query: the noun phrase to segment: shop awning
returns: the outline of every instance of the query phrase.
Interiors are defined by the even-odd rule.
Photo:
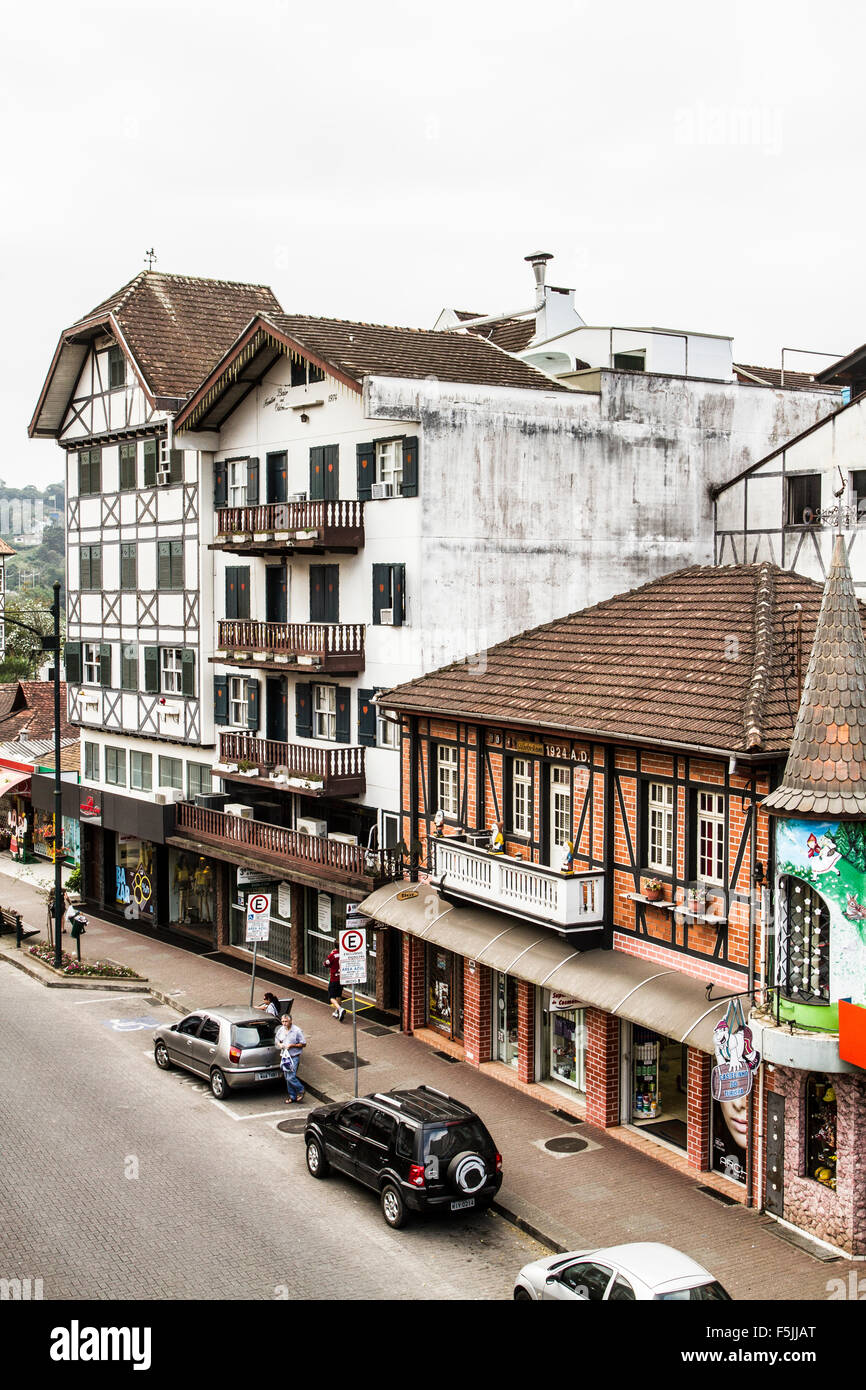
[[[30,790],[29,785],[32,774],[31,772],[4,768],[0,768],[0,797],[16,790],[22,793]]]
[[[692,976],[620,952],[597,950],[580,951],[548,929],[522,922],[485,908],[456,907],[439,896],[431,884],[399,882],[378,889],[361,903],[358,910],[368,917],[476,961],[498,971],[578,999],[593,1006],[708,1053],[713,1053],[712,1030],[728,1008],[725,1000],[708,1004],[704,984]]]

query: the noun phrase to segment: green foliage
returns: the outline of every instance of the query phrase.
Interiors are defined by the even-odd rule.
[[[64,886],[68,892],[80,892],[81,888],[81,865],[78,863],[69,875]]]
[[[866,872],[866,828],[863,824],[841,822],[834,835],[837,847],[842,856],[861,872]]]
[[[16,597],[7,597],[5,611],[6,654],[0,666],[0,682],[34,679],[46,658],[38,636],[16,625],[17,619],[47,636],[53,631],[53,620],[46,603],[23,603]]]

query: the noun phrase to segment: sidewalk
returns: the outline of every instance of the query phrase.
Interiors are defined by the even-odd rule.
[[[737,1299],[827,1299],[828,1280],[846,1279],[850,1269],[866,1274],[863,1265],[823,1253],[829,1263],[781,1238],[784,1227],[738,1204],[728,1205],[711,1191],[701,1191],[702,1175],[671,1170],[616,1137],[616,1133],[562,1118],[555,1093],[546,1101],[503,1085],[485,1072],[441,1055],[415,1038],[368,1022],[358,1013],[359,1088],[362,1093],[427,1082],[457,1096],[481,1114],[502,1153],[505,1181],[497,1203],[504,1213],[555,1248],[578,1249],[638,1240],[662,1241],[682,1249],[708,1267]],[[133,968],[148,979],[144,989],[184,1014],[197,1007],[249,1003],[250,979],[245,973],[204,956],[90,917],[82,953],[91,958],[106,957]],[[324,1002],[296,993],[294,1015],[309,1040],[300,1074],[310,1093],[320,1099],[339,1100],[352,1096],[353,1073],[328,1058],[352,1052],[352,1015],[339,1025]],[[0,865],[0,904],[22,911],[26,925],[44,926],[45,898],[24,876],[8,877],[5,862]],[[256,981],[257,1000],[268,986],[283,995],[286,990],[260,969]],[[556,1138],[583,1141],[566,1152],[546,1150],[544,1142]],[[2,937],[4,957],[18,956],[26,966],[26,947],[16,953]]]

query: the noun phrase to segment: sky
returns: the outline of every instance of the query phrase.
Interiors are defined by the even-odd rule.
[[[259,0],[246,8],[225,0],[126,0],[72,5],[48,0],[7,14],[0,64],[3,143],[2,303],[7,327],[0,407],[7,446],[0,477],[46,483],[62,475],[62,455],[53,443],[27,440],[26,430],[61,330],[137,273],[153,246],[157,270],[270,284],[287,311],[429,327],[445,305],[489,312],[527,307],[534,301],[528,252],[553,251],[548,280],[576,288],[576,307],[587,322],[684,328],[733,335],[735,361],[778,366],[782,346],[842,355],[866,339],[866,281],[857,273],[863,222],[862,75],[866,11],[847,0],[830,7],[805,0],[731,0],[723,7],[668,0],[634,2],[439,0],[432,6],[387,0],[302,6],[292,0]],[[832,358],[786,356],[787,367],[820,367]]]

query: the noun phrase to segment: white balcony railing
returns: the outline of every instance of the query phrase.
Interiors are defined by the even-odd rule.
[[[444,892],[521,917],[550,925],[561,931],[571,931],[602,924],[604,906],[603,870],[567,874],[503,854],[493,854],[456,836],[432,841],[434,881]]]

